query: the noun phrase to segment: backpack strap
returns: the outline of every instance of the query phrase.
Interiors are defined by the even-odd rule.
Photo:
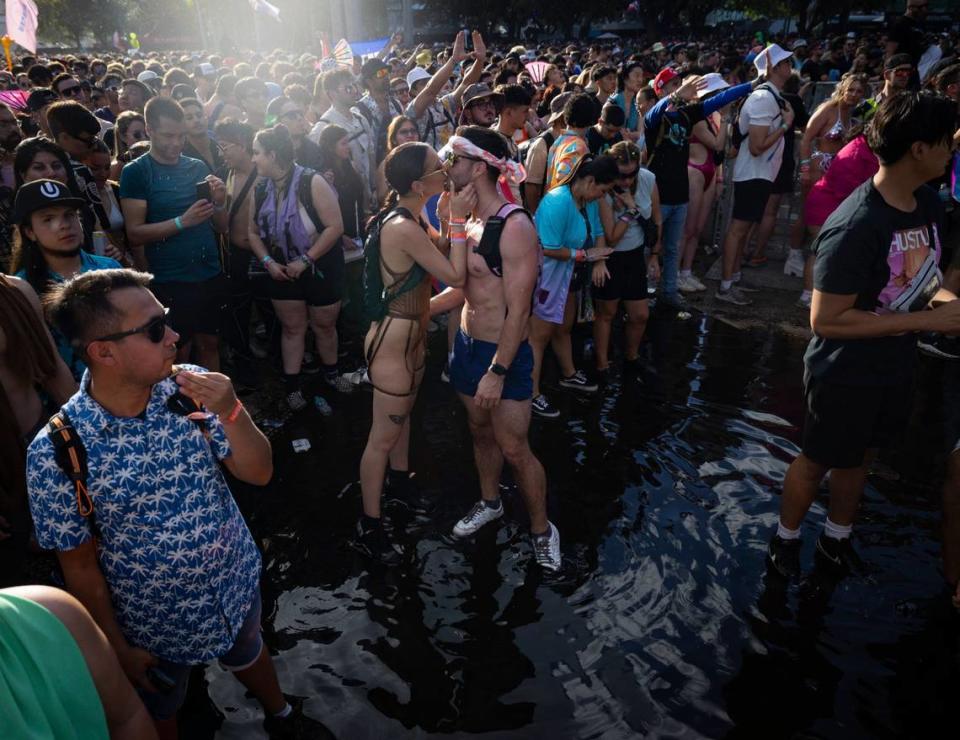
[[[80,515],[94,523],[94,506],[87,489],[88,472],[86,451],[82,441],[73,426],[71,421],[65,411],[61,410],[51,417],[47,425],[48,436],[54,448],[54,458],[61,470],[74,486],[77,506]]]
[[[496,277],[502,278],[502,258],[500,243],[503,228],[510,217],[518,213],[524,213],[530,218],[529,212],[519,204],[513,203],[505,203],[498,210],[494,217],[485,224],[480,243],[472,250],[482,257],[490,270]],[[487,234],[489,228],[491,234]]]
[[[298,199],[300,203],[304,208],[318,234],[323,231],[325,227],[314,205],[312,195],[312,180],[314,176],[318,174],[315,170],[308,168],[303,168],[300,179],[297,186]]]

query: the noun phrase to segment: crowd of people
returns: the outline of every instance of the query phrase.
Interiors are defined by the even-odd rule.
[[[885,35],[851,33],[814,42],[794,35],[771,41],[487,46],[481,34],[460,32],[450,45],[401,49],[397,42],[351,67],[307,53],[93,55],[21,56],[0,85],[24,92],[21,106],[0,103],[0,257],[0,406],[4,427],[0,538],[21,532],[24,546],[56,552],[66,597],[37,588],[0,592],[0,623],[31,619],[38,605],[55,617],[2,635],[24,676],[52,643],[93,676],[79,690],[105,700],[91,723],[102,737],[173,737],[190,667],[217,658],[261,702],[271,737],[331,737],[284,696],[260,633],[260,556],[223,474],[252,485],[266,485],[274,471],[270,445],[240,400],[244,391],[275,382],[290,413],[310,412],[303,376],[316,373],[332,394],[372,386],[372,428],[358,469],[363,502],[352,544],[372,561],[395,567],[406,557],[383,523],[384,494],[415,504],[418,494],[409,459],[410,418],[425,371],[428,332],[446,327],[448,359],[442,373],[463,404],[472,437],[481,497],[452,528],[463,539],[503,516],[499,482],[506,461],[529,514],[533,561],[549,573],[562,569],[560,532],[547,517],[547,475],[527,441],[532,417],[558,418],[542,378],[549,347],[559,369],[557,390],[592,395],[613,375],[642,376],[641,346],[653,302],[675,313],[706,288],[701,247],[727,181],[732,182],[732,216],[723,238],[716,301],[746,307],[755,300],[744,268],[763,266],[784,196],[800,202],[783,271],[794,277],[814,334],[805,358],[805,421],[802,451],[788,471],[768,564],[787,580],[800,573],[800,524],[828,472],[831,503],[816,555],[850,572],[863,568],[849,538],[870,462],[906,422],[918,336],[943,357],[939,338],[960,334],[958,227],[944,215],[944,202],[957,197],[954,150],[960,138],[960,63],[953,35],[929,36],[921,30],[927,0],[909,0],[906,13]],[[954,424],[945,492],[945,576],[953,587],[960,578],[960,425]],[[51,684],[33,683],[38,696],[18,720],[56,722]],[[593,353],[575,352],[574,323],[591,311]],[[342,332],[364,336],[362,357],[343,367]],[[803,103],[823,82],[833,88],[812,111]],[[277,348],[275,374],[262,369]]]

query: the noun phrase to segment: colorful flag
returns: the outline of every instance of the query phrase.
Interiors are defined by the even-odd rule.
[[[6,0],[6,15],[7,35],[15,42],[32,53],[36,53],[37,43],[38,11],[33,0]]]

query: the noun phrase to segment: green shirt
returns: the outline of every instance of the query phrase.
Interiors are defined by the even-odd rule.
[[[44,740],[109,740],[109,734],[102,704],[86,662],[76,642],[64,624],[46,608],[30,600],[0,592],[0,725],[3,737]]]

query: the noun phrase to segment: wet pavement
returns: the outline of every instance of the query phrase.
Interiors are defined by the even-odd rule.
[[[449,529],[479,496],[469,435],[458,399],[439,379],[443,332],[432,335],[429,371],[413,416],[412,460],[421,488],[435,505],[428,515],[390,508],[394,536],[408,549],[404,565],[391,571],[370,564],[346,546],[359,512],[358,462],[369,430],[370,392],[329,398],[335,414],[325,418],[312,409],[273,431],[277,476],[269,490],[236,492],[253,533],[264,549],[264,636],[275,657],[285,692],[306,698],[305,711],[348,740],[433,737],[548,738],[926,738],[954,736],[951,706],[960,689],[957,618],[946,608],[939,568],[939,420],[921,417],[904,445],[883,458],[872,475],[854,537],[870,573],[840,581],[812,570],[814,541],[825,516],[824,491],[803,528],[805,584],[787,588],[766,574],[763,554],[777,516],[780,486],[799,439],[803,338],[768,326],[741,328],[695,312],[687,321],[655,313],[645,345],[651,370],[639,381],[617,377],[590,400],[547,389],[563,413],[559,421],[533,421],[531,444],[547,469],[550,516],[561,531],[565,564],[559,576],[544,576],[533,563],[522,502],[507,473],[503,485],[507,515],[469,542],[454,541]],[[211,700],[226,716],[217,738],[262,738],[260,710],[231,676],[213,666],[206,672]],[[183,718],[195,737],[209,737],[205,711],[190,707]],[[308,438],[310,451],[294,452],[292,441]],[[931,395],[920,406],[936,408]]]

